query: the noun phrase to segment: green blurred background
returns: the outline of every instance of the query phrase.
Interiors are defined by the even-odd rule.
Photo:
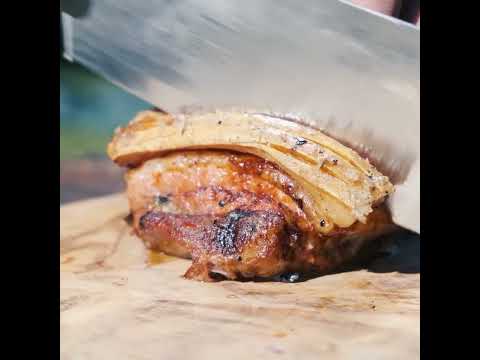
[[[106,155],[106,146],[117,126],[127,123],[137,112],[151,107],[151,105],[122,90],[80,66],[61,59],[60,68],[60,202],[63,203],[75,200],[112,193],[122,189],[122,171],[110,163]]]
[[[129,94],[119,88],[100,78],[79,65],[71,63],[62,59],[60,66],[60,119],[61,123],[60,138],[60,151],[61,159],[65,160],[88,156],[103,156],[105,152],[105,147],[114,130],[120,123],[124,123],[131,119],[137,111],[148,108],[148,104]]]

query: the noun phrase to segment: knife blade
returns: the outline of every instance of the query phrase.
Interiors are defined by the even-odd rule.
[[[362,9],[343,1],[333,0],[254,0],[239,1],[219,0],[89,0],[71,11],[66,0],[62,4],[62,19],[64,55],[67,59],[78,62],[132,93],[160,108],[172,113],[195,109],[232,109],[302,119],[361,152],[391,178],[398,190],[388,201],[396,224],[420,233],[419,171],[420,157],[420,45],[420,29],[406,23]]]

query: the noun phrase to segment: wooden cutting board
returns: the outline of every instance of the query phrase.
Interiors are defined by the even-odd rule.
[[[60,322],[62,359],[156,359],[304,359],[419,359],[419,301],[418,239],[404,238],[397,241],[397,253],[366,269],[325,276],[294,284],[266,282],[235,282],[203,283],[187,280],[181,277],[191,261],[147,253],[139,239],[130,234],[130,229],[123,219],[128,213],[127,201],[122,194],[68,204],[60,208],[61,288]]]

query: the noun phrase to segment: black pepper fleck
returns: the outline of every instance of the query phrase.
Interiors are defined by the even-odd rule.
[[[221,125],[222,123],[222,121],[218,121],[218,123],[216,124]]]
[[[218,206],[223,207],[225,206],[225,201],[224,200],[220,200],[218,203]]]
[[[334,165],[337,165],[338,161],[337,159],[333,159],[332,161]]]
[[[325,219],[324,221],[323,218],[320,222],[320,226],[323,227],[326,225]]]
[[[298,146],[299,146],[303,145],[307,143],[307,140],[306,140],[302,138],[297,138],[296,141],[295,145]]]
[[[169,202],[169,198],[166,196],[165,196],[160,195],[156,196],[156,204],[159,205],[165,204]]]

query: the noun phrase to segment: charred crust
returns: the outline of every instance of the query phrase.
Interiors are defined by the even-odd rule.
[[[211,272],[208,272],[209,281],[213,282],[217,282],[222,281],[228,279],[222,274],[218,273],[210,271]]]
[[[139,220],[139,227],[142,231],[143,230],[145,229],[148,222],[149,222],[149,218],[151,218],[152,214],[153,213],[149,211],[142,215]]]
[[[285,230],[286,233],[289,240],[289,246],[291,247],[295,247],[298,243],[301,237],[301,232],[296,228],[292,226],[287,226]]]
[[[236,242],[238,234],[239,228],[238,223],[239,225],[240,220],[253,214],[253,212],[236,209],[227,214],[222,220],[214,221],[214,225],[216,228],[214,239],[215,242],[221,251],[225,254],[231,254],[237,251]]]
[[[257,225],[254,223],[250,223],[246,229],[247,233],[250,234],[254,234],[257,230]]]
[[[134,214],[130,213],[123,219],[128,225],[132,225],[133,223],[133,215]]]
[[[284,236],[285,242],[283,248],[282,255],[283,259],[288,261],[294,259],[295,255],[295,250],[300,248],[300,243],[302,238],[302,234],[296,227],[290,226],[286,226],[284,232]]]
[[[146,211],[139,219],[138,226],[140,230],[144,231],[149,229],[156,225],[161,221],[163,213],[161,213],[153,211]]]
[[[302,210],[304,209],[303,199],[295,197],[296,198],[293,198],[299,208]]]

